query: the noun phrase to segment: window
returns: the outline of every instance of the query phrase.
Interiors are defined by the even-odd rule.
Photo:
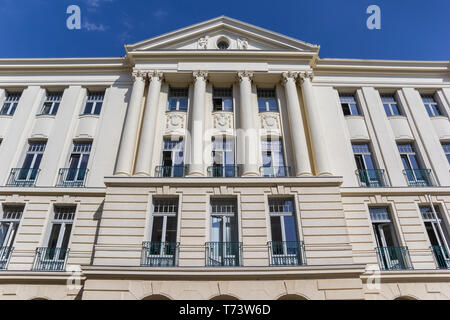
[[[158,173],[160,177],[180,177],[184,176],[184,142],[182,139],[178,140],[173,140],[169,138],[165,138],[163,144],[162,165]]]
[[[398,144],[398,148],[408,182],[412,186],[432,186],[431,178],[429,170],[423,169],[421,167],[418,160],[414,146],[411,144]]]
[[[354,95],[340,95],[340,100],[344,115],[346,116],[351,115],[360,115],[357,103],[355,98]]]
[[[235,164],[234,140],[226,137],[227,136],[222,136],[218,137],[212,137],[212,153],[213,167],[211,168],[212,172],[211,173],[213,177],[233,177],[237,176]]]
[[[300,244],[298,240],[296,219],[295,216],[294,201],[291,199],[269,199],[269,210],[271,230],[271,236],[272,240],[270,244],[271,246],[271,265],[296,265],[301,264],[300,249]]]
[[[216,111],[233,111],[233,101],[232,88],[213,88],[213,110]]]
[[[210,243],[207,244],[207,248],[208,266],[240,266],[240,252],[241,248],[238,239],[236,200],[234,199],[211,199],[210,204],[211,225],[210,236]]]
[[[382,95],[381,97],[384,108],[387,116],[390,116],[401,115],[399,107],[394,95]]]
[[[423,95],[422,98],[422,100],[426,109],[427,112],[430,117],[438,116],[442,115],[439,106],[432,95]]]
[[[168,104],[168,111],[187,111],[188,105],[188,88],[176,88],[170,87],[169,89]]]
[[[60,271],[64,270],[65,262],[68,254],[70,237],[74,220],[76,208],[75,206],[55,206],[50,228],[50,232],[48,236],[47,247],[37,249],[35,263],[33,268],[34,270],[55,271]]]
[[[29,142],[28,149],[26,153],[24,161],[22,167],[19,171],[18,180],[34,181],[35,180],[39,170],[40,165],[46,146],[46,142],[42,141],[38,142]]]
[[[24,208],[23,206],[17,206],[3,205],[3,212],[0,221],[0,270],[6,269],[9,259],[10,255],[12,251],[15,238]]]
[[[46,98],[42,107],[40,114],[45,115],[56,115],[57,112],[62,98],[63,93],[61,92],[47,92],[46,97]]]
[[[434,209],[430,206],[421,206],[420,210],[430,242],[432,246],[432,250],[438,267],[442,269],[446,269],[450,268],[450,258],[448,249],[450,244],[450,239],[449,234],[446,223],[442,220],[442,216],[438,206],[434,206]]]
[[[368,187],[375,187],[384,186],[383,171],[376,168],[369,145],[367,144],[358,144],[354,143],[356,144],[352,144],[352,147],[357,167],[357,172],[360,180],[361,186]]]
[[[10,92],[6,91],[5,96],[6,94],[6,98],[5,100],[2,108],[0,112],[0,115],[7,115],[11,116],[14,115],[16,109],[19,102],[21,96],[21,92]]]
[[[268,138],[262,141],[262,157],[263,163],[262,172],[264,177],[284,177],[290,175],[289,168],[285,167],[284,155],[283,151],[282,140],[275,138]]]
[[[144,249],[145,251],[143,265],[150,266],[174,266],[176,262],[177,247],[178,245],[176,241],[177,231],[178,198],[154,198],[152,205],[152,217],[150,242],[144,244]]]
[[[86,103],[83,113],[84,115],[88,114],[99,115],[101,111],[104,99],[104,91],[100,92],[92,92],[88,91]]]
[[[445,154],[450,165],[450,143],[442,143],[442,146]]]
[[[257,88],[258,106],[259,112],[267,112],[265,111],[277,112],[278,110],[278,105],[276,97],[275,89],[267,89]]]
[[[223,39],[221,39],[217,42],[217,46],[219,50],[225,50],[229,48],[229,42],[226,40],[222,38]]]
[[[372,225],[373,230],[376,242],[378,256],[382,270],[387,270],[410,269],[409,255],[405,247],[399,247],[397,238],[394,226],[391,220],[389,209],[386,207],[375,207],[369,208]]]
[[[92,144],[92,142],[77,142],[73,142],[72,152],[70,156],[67,168],[61,169],[60,174],[62,179],[58,185],[63,186],[79,187],[84,185],[85,177],[87,173],[87,167],[90,155]]]

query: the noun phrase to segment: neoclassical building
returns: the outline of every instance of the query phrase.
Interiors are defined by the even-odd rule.
[[[319,58],[319,47],[223,16],[128,46],[124,58],[0,59],[0,299],[409,299],[450,299],[450,212],[450,62],[333,59]]]

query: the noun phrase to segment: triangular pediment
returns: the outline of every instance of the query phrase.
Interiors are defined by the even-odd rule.
[[[126,46],[127,52],[157,51],[164,50],[219,50],[221,42],[225,42],[228,46],[227,50],[272,51],[287,51],[308,52],[317,53],[320,47],[267,30],[233,19],[223,16],[203,22],[134,44]]]

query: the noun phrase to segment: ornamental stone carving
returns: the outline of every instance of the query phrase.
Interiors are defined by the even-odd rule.
[[[135,70],[132,72],[132,76],[134,81],[138,79],[138,78],[145,79],[147,76],[147,71],[141,70]]]
[[[163,73],[159,71],[155,70],[154,70],[147,72],[147,77],[150,79],[155,78],[159,78],[160,81],[164,80],[163,79]]]
[[[210,37],[206,36],[201,38],[198,40],[198,49],[207,49],[208,46],[208,42],[209,38]]]
[[[314,76],[312,71],[302,71],[304,72],[299,72],[298,77],[302,83],[305,79],[307,79],[312,80]]]
[[[239,71],[237,74],[239,78],[240,82],[241,81],[245,78],[249,78],[251,81],[253,77],[253,73],[249,71]]]
[[[260,114],[261,128],[267,132],[268,133],[280,134],[280,121],[279,116],[277,113],[265,112]]]
[[[293,79],[294,81],[298,78],[299,74],[298,72],[294,72],[291,71],[287,72],[283,72],[282,75],[282,79],[283,79],[282,83],[285,84],[288,79]]]
[[[193,74],[194,79],[197,80],[198,78],[202,78],[206,81],[208,76],[208,72],[206,71],[194,71]]]
[[[185,113],[171,112],[170,112],[166,114],[166,134],[173,133],[180,133],[184,132],[185,126]]]
[[[248,49],[248,40],[245,38],[239,38],[237,39],[238,47],[239,49],[246,50]]]
[[[213,114],[213,118],[214,128],[220,131],[226,131],[230,129],[233,129],[233,118],[232,113],[226,112],[217,112]]]

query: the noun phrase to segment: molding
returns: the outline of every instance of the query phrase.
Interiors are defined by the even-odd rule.
[[[195,81],[201,79],[199,78],[203,78],[204,81],[207,81],[208,77],[208,72],[206,71],[195,71],[194,70],[193,75]]]
[[[237,74],[239,78],[240,81],[244,80],[242,79],[245,78],[249,78],[250,81],[252,81],[254,73],[250,71],[244,70],[246,71],[239,71]]]

